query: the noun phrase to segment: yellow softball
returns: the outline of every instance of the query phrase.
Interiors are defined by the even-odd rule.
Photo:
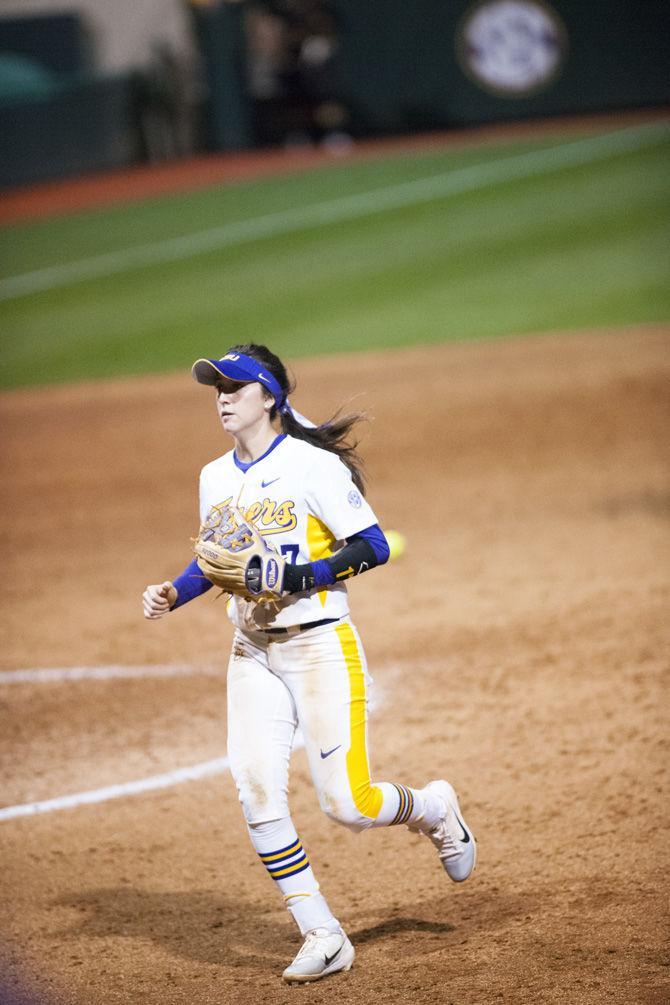
[[[406,547],[406,540],[403,534],[395,530],[385,531],[385,536],[389,546],[390,552],[390,560],[395,560],[402,556]]]

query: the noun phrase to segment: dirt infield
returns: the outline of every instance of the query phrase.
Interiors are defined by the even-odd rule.
[[[305,989],[286,989],[278,976],[297,946],[296,932],[248,842],[231,780],[225,775],[93,805],[0,821],[3,913],[0,923],[0,1000],[74,1005],[326,1002],[357,1003],[660,1003],[669,1000],[667,709],[670,485],[667,466],[669,327],[558,335],[297,361],[297,407],[320,420],[353,392],[373,416],[363,444],[371,481],[370,497],[383,525],[403,530],[410,544],[404,559],[351,583],[350,595],[380,699],[370,727],[374,774],[415,785],[444,774],[456,784],[481,848],[477,872],[462,888],[448,883],[427,843],[399,828],[355,837],[320,814],[301,750],[293,756],[292,801],[296,823],[325,892],[358,948],[354,970]],[[189,664],[191,675],[12,684],[0,674],[2,805],[7,806],[90,790],[221,757],[225,752],[225,657],[231,634],[221,603],[209,595],[157,624],[142,620],[139,597],[146,583],[176,573],[186,564],[195,523],[197,474],[202,464],[226,449],[209,394],[185,375],[12,392],[0,396],[5,456],[1,668]]]

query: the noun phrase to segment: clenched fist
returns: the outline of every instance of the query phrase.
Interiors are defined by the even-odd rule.
[[[142,597],[143,609],[145,618],[150,619],[156,619],[161,617],[168,612],[175,603],[177,599],[177,591],[171,581],[166,581],[161,584],[157,584],[149,585],[144,592]]]

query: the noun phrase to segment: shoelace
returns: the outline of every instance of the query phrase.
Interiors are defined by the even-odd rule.
[[[460,841],[450,829],[446,819],[438,824],[430,833],[430,837],[437,846],[439,850],[440,858],[447,859],[455,857],[461,854],[461,850],[458,846]]]
[[[317,929],[307,933],[304,943],[297,955],[296,960],[302,957],[310,954],[320,940],[337,933],[333,933],[325,929]],[[327,955],[325,952],[323,956]]]

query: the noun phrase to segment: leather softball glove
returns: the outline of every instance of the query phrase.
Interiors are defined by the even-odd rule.
[[[266,602],[277,600],[282,594],[285,560],[275,549],[268,545],[260,533],[239,508],[231,505],[213,507],[201,527],[194,545],[196,561],[204,576],[226,593],[238,595],[255,602]]]

